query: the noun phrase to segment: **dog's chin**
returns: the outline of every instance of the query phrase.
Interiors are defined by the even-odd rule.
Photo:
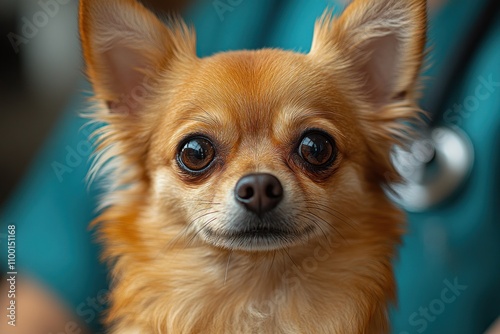
[[[267,227],[258,227],[238,229],[217,229],[205,228],[202,233],[204,241],[213,246],[230,250],[236,250],[250,252],[257,252],[270,251],[288,248],[298,245],[307,241],[314,232],[315,228],[312,226],[308,226],[302,229],[279,228]]]

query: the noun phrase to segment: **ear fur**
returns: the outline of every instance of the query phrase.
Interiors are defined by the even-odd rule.
[[[91,183],[96,177],[112,173],[116,177],[103,179],[102,186],[113,192],[113,189],[121,189],[125,185],[139,182],[148,182],[143,162],[147,151],[151,128],[155,125],[156,113],[146,113],[144,106],[152,106],[145,102],[168,88],[165,83],[173,71],[188,67],[191,61],[196,59],[195,40],[194,33],[180,20],[170,20],[169,26],[164,25],[156,16],[135,0],[80,0],[80,32],[86,66],[86,72],[94,88],[95,108],[86,116],[103,125],[92,134],[96,141],[96,155],[88,176]],[[114,200],[108,196],[102,203],[102,208],[108,205]]]
[[[133,114],[140,108],[146,84],[153,82],[156,77],[173,63],[177,57],[195,57],[195,36],[181,20],[174,20],[170,27],[163,24],[156,16],[135,0],[80,0],[80,32],[85,60],[87,65],[87,73],[93,85],[97,98],[108,103],[111,111],[118,113],[129,112]]]
[[[332,18],[331,13],[327,11],[316,24],[311,54],[320,56],[334,49],[339,51],[350,59],[353,75],[360,75],[364,77],[369,101],[379,107],[394,101],[413,95],[424,57],[424,51],[426,39],[426,0],[357,0],[348,6],[340,18]]]
[[[322,66],[340,66],[350,82],[355,82],[354,91],[361,100],[355,102],[362,107],[359,115],[367,131],[374,161],[382,162],[386,181],[394,181],[398,178],[390,163],[389,152],[394,144],[400,144],[407,139],[414,129],[413,125],[421,121],[422,112],[414,102],[418,96],[419,84],[418,80],[425,55],[427,16],[426,0],[355,0],[349,5],[341,16],[336,18],[328,11],[317,21],[310,56],[321,62]]]

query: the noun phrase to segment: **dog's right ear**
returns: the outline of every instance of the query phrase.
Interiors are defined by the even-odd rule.
[[[332,74],[342,78],[345,89],[355,93],[357,106],[359,110],[357,114],[368,140],[370,156],[373,162],[373,169],[384,182],[400,181],[391,162],[390,152],[395,144],[404,145],[411,141],[422,119],[422,112],[416,102],[419,95],[419,79],[425,55],[427,20],[427,9],[426,0],[353,0],[340,17],[334,17],[328,10],[317,23],[309,57]]]
[[[135,114],[141,107],[144,91],[144,81],[151,83],[176,60],[194,58],[196,57],[194,33],[190,31],[182,21],[174,20],[168,28],[156,16],[135,0],[80,0],[80,32],[85,60],[87,65],[87,74],[91,81],[97,98],[106,102],[112,113],[128,113]],[[123,103],[132,98],[133,103]],[[142,97],[133,99],[134,95]]]
[[[427,16],[425,0],[354,0],[346,9],[340,17],[333,17],[328,10],[317,23],[310,55],[315,58],[325,60],[326,67],[330,63],[343,67],[350,73],[351,79],[356,80],[360,85],[359,89],[363,93],[365,100],[371,104],[371,108],[376,112],[390,104],[404,100],[414,100],[418,86],[418,80],[425,53]]]

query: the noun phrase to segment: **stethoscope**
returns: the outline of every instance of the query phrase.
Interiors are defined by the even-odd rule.
[[[471,60],[494,20],[500,7],[500,0],[488,0],[480,16],[468,35],[460,41],[460,46],[453,59],[438,77],[445,78],[438,83],[423,110],[428,110],[432,118],[427,124],[427,128],[423,130],[423,136],[407,148],[395,147],[392,154],[392,160],[395,167],[403,178],[403,182],[390,185],[386,192],[391,199],[406,210],[412,212],[421,212],[436,207],[450,199],[462,187],[469,177],[474,165],[474,148],[468,135],[457,126],[440,124],[447,102],[456,83],[462,82],[464,70]]]

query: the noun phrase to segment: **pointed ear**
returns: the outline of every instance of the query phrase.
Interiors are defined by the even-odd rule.
[[[92,83],[97,98],[107,103],[111,111],[115,113],[130,113],[135,114],[140,108],[148,88],[158,75],[171,66],[174,61],[183,58],[195,57],[195,38],[183,22],[177,20],[168,27],[163,24],[156,16],[135,0],[80,0],[80,32],[85,59],[87,66],[87,73]]]
[[[413,99],[424,56],[427,19],[425,0],[354,0],[339,18],[332,18],[331,13],[325,13],[317,23],[310,55],[327,58],[333,54],[340,55],[347,63],[352,77],[358,81],[367,100],[376,108],[380,108],[393,102],[408,99]]]
[[[310,55],[317,63],[335,72],[354,100],[359,110],[357,114],[367,141],[372,176],[384,184],[400,181],[400,177],[391,162],[391,151],[395,144],[406,146],[410,142],[422,120],[422,112],[416,102],[418,90],[418,81],[425,53],[427,18],[426,0],[354,0],[339,18],[335,18],[328,12],[317,22]]]

